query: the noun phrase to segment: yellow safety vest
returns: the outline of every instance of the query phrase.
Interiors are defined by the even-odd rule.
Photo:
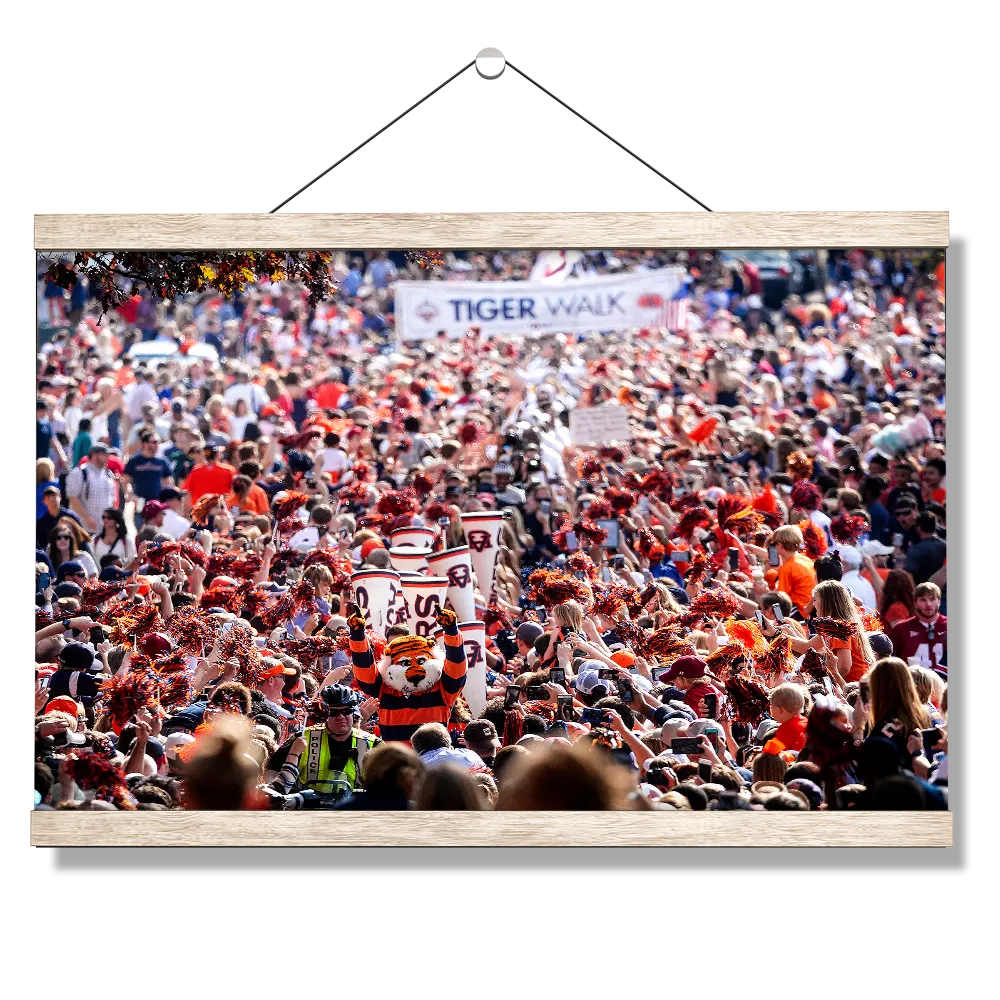
[[[351,794],[356,788],[363,788],[361,764],[367,751],[374,745],[374,736],[357,729],[352,729],[349,756],[343,771],[332,769],[330,765],[330,748],[328,732],[325,725],[307,729],[304,734],[307,744],[306,750],[299,758],[299,787],[311,789],[324,798],[339,799]]]

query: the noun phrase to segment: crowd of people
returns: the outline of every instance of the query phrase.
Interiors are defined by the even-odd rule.
[[[35,807],[41,809],[509,809],[810,810],[947,808],[948,767],[944,265],[939,255],[851,249],[799,255],[795,285],[776,289],[747,254],[600,250],[584,255],[591,274],[683,267],[683,304],[668,327],[489,338],[472,325],[460,339],[396,340],[394,284],[401,279],[518,281],[531,275],[534,252],[446,252],[427,258],[381,251],[334,254],[337,296],[317,303],[295,282],[253,283],[229,300],[210,290],[161,301],[137,285],[117,311],[103,312],[82,281],[69,292],[39,282],[43,339],[37,366],[35,625]],[[474,579],[476,618],[485,624],[485,671],[475,672],[454,606],[440,605],[426,634],[412,634],[405,620],[378,623],[352,584],[352,573],[395,567],[395,532],[419,527],[434,554],[468,545],[470,513],[503,512],[494,578]],[[575,409],[624,407],[629,440],[575,443],[569,427]]]

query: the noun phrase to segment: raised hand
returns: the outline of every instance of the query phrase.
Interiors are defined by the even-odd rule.
[[[438,625],[445,629],[451,626],[457,625],[457,615],[453,610],[442,607],[438,612],[435,619]]]
[[[353,602],[349,605],[347,621],[349,628],[353,631],[364,630],[366,623],[366,616],[358,604]]]

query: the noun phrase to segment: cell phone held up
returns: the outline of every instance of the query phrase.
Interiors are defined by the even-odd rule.
[[[728,565],[731,572],[737,571],[739,567],[739,549],[735,547],[729,547],[728,552]]]
[[[698,761],[698,775],[702,782],[707,784],[711,782],[712,774],[712,764],[710,760],[703,758]]]
[[[705,718],[714,719],[718,718],[718,696],[715,694],[706,694],[703,698],[706,714]]]
[[[565,687],[566,681],[564,668],[560,667],[552,667],[549,671],[549,682]]]
[[[529,701],[547,700],[548,693],[544,687],[540,685],[530,685],[525,688],[525,698]]]
[[[769,565],[772,567],[776,567],[780,566],[780,558],[776,546],[772,545],[768,545],[768,555]]]
[[[559,695],[557,698],[557,717],[565,721],[573,721],[574,712],[572,695]]]
[[[700,737],[674,737],[670,743],[670,752],[676,754],[682,754],[686,756],[699,754],[703,752],[703,746]]]
[[[943,734],[940,728],[935,727],[930,729],[920,730],[923,742],[923,750],[924,756],[930,759],[934,752],[934,747],[941,742]]]
[[[631,704],[635,696],[635,691],[631,681],[628,677],[619,676],[617,679],[617,689],[619,699],[625,704]]]
[[[609,717],[605,711],[598,708],[588,707],[583,709],[582,714],[582,721],[592,726],[599,726],[606,727],[609,723]]]
[[[520,698],[521,688],[517,685],[511,685],[506,688],[505,695],[504,706],[505,710],[512,710],[518,703]]]

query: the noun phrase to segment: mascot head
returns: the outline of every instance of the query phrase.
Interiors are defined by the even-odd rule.
[[[385,685],[407,697],[430,690],[440,680],[445,660],[431,637],[404,635],[389,640],[379,666],[379,670]]]

